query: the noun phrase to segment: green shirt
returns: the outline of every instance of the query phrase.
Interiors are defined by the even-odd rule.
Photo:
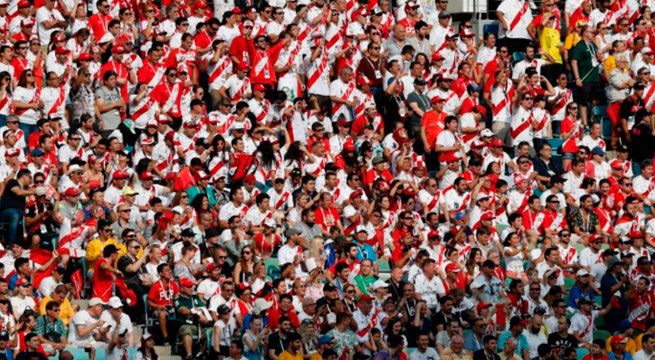
[[[188,316],[182,315],[179,311],[179,309],[184,307],[190,310],[195,307],[202,307],[205,305],[201,301],[199,297],[195,295],[188,297],[181,294],[174,299],[174,306],[176,313],[177,320],[183,321],[188,320],[192,320],[193,318],[192,314],[186,315]]]
[[[47,315],[43,315],[36,318],[36,325],[35,332],[40,335],[53,342],[57,343],[61,342],[61,337],[66,338],[67,336],[67,331],[66,327],[61,320],[57,318],[53,323],[47,319]],[[59,339],[54,338],[58,335]]]
[[[360,290],[363,294],[369,294],[368,288],[377,280],[374,276],[370,276],[366,277],[360,275],[356,275],[354,279],[356,285]]]
[[[587,43],[583,40],[580,40],[569,52],[569,56],[571,60],[576,60],[578,67],[578,75],[583,83],[594,83],[600,81],[600,73],[598,68],[599,64],[596,59],[597,49],[596,45],[593,43]]]

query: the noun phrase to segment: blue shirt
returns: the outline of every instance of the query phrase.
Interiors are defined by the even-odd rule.
[[[528,350],[528,343],[526,338],[523,334],[519,334],[518,338],[514,338],[517,344],[515,351],[515,355],[521,358],[523,350]],[[501,333],[498,339],[498,351],[504,350],[505,343],[508,338],[513,338],[511,331],[506,330]]]

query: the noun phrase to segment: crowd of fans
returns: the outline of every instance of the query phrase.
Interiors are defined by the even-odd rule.
[[[654,0],[502,0],[496,12],[498,22],[478,33],[469,19],[454,24],[446,0],[213,0],[93,0],[0,0],[0,234],[0,359],[160,359],[156,345],[168,346],[184,359],[277,360],[649,360],[655,357],[655,273],[652,256],[655,239],[653,156],[655,152]]]

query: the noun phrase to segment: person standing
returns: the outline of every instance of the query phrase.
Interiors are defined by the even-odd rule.
[[[579,41],[569,52],[569,56],[571,63],[571,67],[575,83],[579,90],[577,102],[580,104],[580,114],[583,127],[587,124],[588,114],[588,103],[594,99],[598,100],[603,98],[602,87],[600,83],[600,72],[599,67],[602,56],[594,42],[594,34],[592,26],[588,26],[583,29],[582,36],[582,41]]]
[[[27,169],[23,169],[18,171],[15,179],[10,175],[3,181],[4,189],[1,196],[0,215],[0,220],[9,223],[7,239],[10,245],[14,243],[18,240],[18,225],[23,221],[26,202],[26,197],[35,195],[35,190],[29,188],[31,184],[32,180],[31,172]]]

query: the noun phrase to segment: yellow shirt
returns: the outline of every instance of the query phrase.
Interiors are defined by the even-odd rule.
[[[60,305],[60,309],[59,318],[65,326],[68,326],[72,319],[75,313],[69,300],[66,297]],[[46,305],[53,299],[48,296],[43,299],[40,303],[39,314],[43,316],[46,312]]]
[[[574,46],[582,39],[580,35],[576,33],[569,33],[565,39],[564,48],[567,52],[568,51]]]
[[[555,63],[562,64],[563,60],[560,50],[561,43],[560,36],[560,30],[553,28],[544,28],[541,32],[539,36],[539,40],[541,48],[551,56],[555,61]],[[543,58],[546,59],[545,55]]]
[[[279,360],[303,360],[303,356],[302,353],[299,353],[295,355],[293,355],[287,351],[285,351],[281,353],[279,357]]]
[[[88,270],[93,271],[95,263],[102,255],[102,252],[107,245],[112,244],[116,246],[118,250],[118,258],[122,257],[123,255],[127,253],[125,246],[112,237],[107,240],[108,241],[103,242],[98,238],[94,239],[87,244],[86,253],[86,258],[88,265]]]
[[[613,55],[609,55],[605,60],[603,63],[605,73],[609,78],[609,75],[616,66],[616,57]]]

